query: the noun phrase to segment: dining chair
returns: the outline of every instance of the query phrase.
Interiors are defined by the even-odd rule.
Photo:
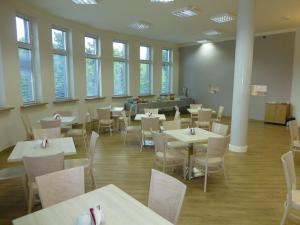
[[[216,117],[217,118],[213,118],[212,121],[217,122],[221,122],[222,117],[224,110],[224,106],[219,106],[218,111]]]
[[[205,175],[204,184],[204,192],[206,192],[207,188],[207,178],[208,174],[212,173],[223,172],[224,174],[225,182],[227,182],[226,178],[224,160],[224,155],[228,148],[229,140],[229,136],[225,137],[214,137],[208,138],[207,152],[206,152],[205,156],[192,155],[191,160],[192,165],[200,168],[204,170]]]
[[[64,162],[64,166],[66,169],[81,166],[85,167],[84,168],[86,173],[87,173],[91,176],[92,186],[94,190],[96,187],[95,178],[94,171],[95,173],[94,159],[96,150],[96,146],[98,138],[99,138],[99,134],[93,131],[90,139],[88,153],[88,158],[70,159],[65,160]]]
[[[82,126],[81,129],[72,129],[68,130],[66,136],[76,138],[81,137],[84,143],[85,150],[87,151],[87,139],[89,132],[87,125],[91,123],[91,116],[89,112],[85,113]]]
[[[210,110],[199,110],[198,113],[198,117],[197,121],[194,122],[196,127],[197,127],[209,130],[211,129],[211,119],[212,111]]]
[[[141,120],[141,146],[140,151],[142,151],[145,144],[145,141],[148,139],[152,139],[152,132],[159,131],[160,131],[160,122],[158,117],[142,117]]]
[[[35,178],[42,175],[49,173],[55,172],[64,169],[64,155],[63,153],[59,153],[57,154],[52,155],[37,157],[26,157],[28,156],[23,157],[24,168],[25,168],[27,179],[27,184],[29,192],[28,196],[28,212],[29,214],[32,210],[32,206],[34,201],[35,194],[38,192]]]
[[[114,120],[111,119],[111,113],[110,108],[99,108],[98,110],[97,108],[98,122],[98,133],[100,133],[100,129],[103,128],[108,128],[110,132],[110,137],[112,134],[112,128]]]
[[[123,143],[126,144],[127,137],[128,133],[132,133],[136,135],[139,140],[140,140],[141,127],[139,126],[137,126],[129,125],[129,119],[130,121],[129,117],[127,117],[125,112],[123,110],[122,115],[123,123],[124,125],[121,131],[121,136],[123,139]]]
[[[190,104],[190,109],[197,109],[198,111],[201,110],[202,106],[202,104]],[[190,118],[191,116],[191,126],[193,125],[193,121],[198,119],[198,114],[196,113],[191,113]]]
[[[33,135],[35,140],[49,139],[60,138],[61,136],[61,130],[58,126],[57,128],[40,129],[33,129]]]
[[[147,113],[158,114],[159,113],[159,109],[157,108],[144,108],[144,113],[146,114]]]
[[[290,151],[281,156],[281,159],[283,167],[286,184],[287,190],[286,200],[284,204],[284,214],[281,220],[281,225],[284,225],[288,216],[292,216],[300,220],[300,217],[296,215],[292,212],[293,209],[299,211],[300,211],[300,197],[299,199],[300,194],[300,190],[297,190],[296,176],[294,162],[294,158],[293,153],[294,152]]]
[[[41,202],[43,208],[46,208],[61,202],[75,197],[84,194],[85,190],[84,181],[84,166],[72,168],[51,173],[36,177],[36,181]]]
[[[166,174],[156,170],[152,169],[151,174],[148,202],[148,207],[164,218],[169,221],[173,224],[176,225],[181,211],[182,205],[184,200],[187,187],[186,185],[174,178]]]
[[[288,122],[288,124],[290,135],[291,140],[290,149],[291,150],[294,152],[300,151],[300,145],[299,134],[299,130],[298,125],[296,120],[292,120]]]
[[[26,135],[26,139],[28,140],[32,140],[33,138],[33,133],[30,119],[28,115],[27,114],[23,114],[22,116],[21,114],[21,119],[24,127],[25,129]]]
[[[42,129],[55,128],[61,127],[61,120],[40,120],[40,124]]]
[[[193,109],[201,109],[202,108],[202,104],[190,104],[190,108]]]
[[[179,107],[177,106],[175,106],[175,111],[176,109],[175,113],[174,120],[180,120],[181,126],[186,127],[192,126],[191,125],[191,123],[192,119],[190,118],[182,118],[180,114]]]

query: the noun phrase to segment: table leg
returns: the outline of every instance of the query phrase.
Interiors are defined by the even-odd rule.
[[[192,178],[192,168],[191,161],[191,157],[193,154],[193,144],[189,144],[188,147],[188,169],[187,167],[188,171],[186,179],[191,180]]]

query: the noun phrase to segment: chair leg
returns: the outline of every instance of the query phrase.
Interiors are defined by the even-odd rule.
[[[109,128],[110,132],[110,136],[112,136],[112,125],[110,125]]]
[[[96,189],[96,186],[94,173],[92,169],[91,168],[90,172],[92,183],[93,190],[94,189]]]
[[[85,150],[87,153],[87,139],[86,135],[83,135],[84,147],[85,145]]]
[[[207,188],[207,177],[208,169],[206,164],[205,169],[205,173],[204,186],[204,192],[206,192]]]
[[[287,217],[289,213],[289,209],[286,202],[285,201],[284,210],[284,214],[281,220],[281,221],[280,225],[284,225],[286,221]]]
[[[98,127],[98,134],[100,134],[100,122],[99,120]]]
[[[29,187],[29,191],[28,204],[28,213],[29,215],[32,211],[33,201],[33,191],[32,187]]]

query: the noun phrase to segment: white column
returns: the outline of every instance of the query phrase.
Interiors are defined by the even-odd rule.
[[[248,147],[247,144],[248,115],[249,107],[250,94],[250,90],[252,70],[253,53],[254,35],[254,20],[255,4],[255,0],[239,0],[238,5],[237,30],[236,42],[235,59],[234,81],[233,96],[232,114],[231,131],[231,139],[229,147],[229,151],[240,152],[246,152]]]

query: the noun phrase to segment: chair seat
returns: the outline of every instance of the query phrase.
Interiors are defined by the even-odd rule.
[[[185,143],[178,141],[171,141],[167,143],[167,147],[170,148],[185,148],[189,146]]]
[[[67,169],[81,166],[88,167],[89,163],[89,162],[88,158],[83,158],[79,159],[70,159],[64,160],[64,168]]]
[[[299,209],[300,209],[300,190],[292,190],[292,203],[294,208]]]
[[[86,134],[86,130],[78,129],[72,129],[67,132],[67,136],[78,136],[85,135]]]
[[[24,167],[11,167],[9,168],[5,168],[0,170],[0,180],[7,180],[11,179],[20,178],[24,176],[25,175],[25,171]]]
[[[109,125],[113,123],[114,121],[110,119],[108,120],[100,120],[100,124]]]
[[[171,153],[167,151],[166,154],[166,159],[165,157],[166,163],[176,164],[182,163],[185,161],[180,157],[181,156],[175,153]],[[156,154],[155,155],[157,160],[163,161],[164,159],[164,154],[161,152],[156,152]]]

